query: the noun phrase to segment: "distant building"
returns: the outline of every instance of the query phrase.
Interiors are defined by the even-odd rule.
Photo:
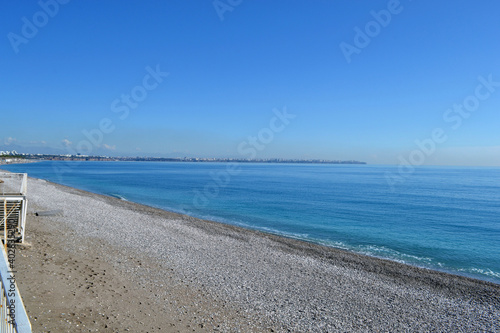
[[[11,151],[0,151],[0,156],[5,156],[18,155],[17,151],[13,150]]]

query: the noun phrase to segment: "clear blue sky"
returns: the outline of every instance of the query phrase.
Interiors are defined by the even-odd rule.
[[[287,158],[354,159],[371,163],[394,164],[411,157],[415,150],[423,151],[423,164],[500,165],[500,2],[495,0],[475,1],[444,1],[416,0],[386,1],[226,0],[214,1],[122,1],[72,0],[54,7],[54,0],[43,0],[45,9],[36,1],[5,1],[1,3],[0,18],[2,31],[0,77],[0,149],[16,149],[23,152],[71,152],[90,147],[93,154],[124,155],[250,157],[252,149],[256,158],[280,157]],[[277,119],[273,109],[297,116],[284,123]],[[119,99],[133,92],[137,98],[132,109]],[[451,108],[467,102],[472,111],[461,114]],[[169,73],[156,79],[148,76],[148,68]],[[431,137],[435,128],[443,129],[441,140]],[[429,143],[427,152],[416,144],[416,140]],[[372,12],[377,12],[382,23],[376,22]],[[494,82],[486,86],[478,77]],[[249,135],[258,138],[252,145]],[[90,131],[93,143],[84,133]],[[98,128],[103,118],[106,126]]]

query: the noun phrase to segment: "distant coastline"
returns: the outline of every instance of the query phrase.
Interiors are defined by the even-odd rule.
[[[16,158],[6,158],[0,157],[0,165],[15,164],[19,164],[32,163],[39,162],[39,160],[32,159]]]
[[[152,157],[120,157],[76,155],[55,155],[33,154],[22,154],[15,156],[0,156],[0,164],[9,164],[26,163],[40,161],[125,161],[158,162],[189,162],[212,163],[269,163],[300,164],[359,164],[363,165],[368,163],[354,160],[334,160],[312,159],[284,159],[280,158],[260,159],[217,158],[198,158],[192,157],[174,158]]]

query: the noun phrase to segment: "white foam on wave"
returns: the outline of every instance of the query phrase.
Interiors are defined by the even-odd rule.
[[[467,273],[473,273],[482,275],[498,279],[500,279],[500,272],[496,272],[488,268],[487,269],[473,268],[468,268],[466,269],[459,269],[459,271]]]
[[[119,194],[117,194],[111,193],[113,194],[108,194],[111,196],[115,198],[117,198],[124,201],[129,201],[126,198]]]

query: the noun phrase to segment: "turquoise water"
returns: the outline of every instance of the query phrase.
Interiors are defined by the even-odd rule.
[[[1,166],[13,172],[27,172],[32,176],[83,189],[194,216],[265,231],[415,265],[500,283],[500,168],[430,167],[420,167],[392,188],[387,182],[386,173],[398,173],[397,166],[284,164],[250,164],[198,163],[116,162],[43,162],[37,163]]]

